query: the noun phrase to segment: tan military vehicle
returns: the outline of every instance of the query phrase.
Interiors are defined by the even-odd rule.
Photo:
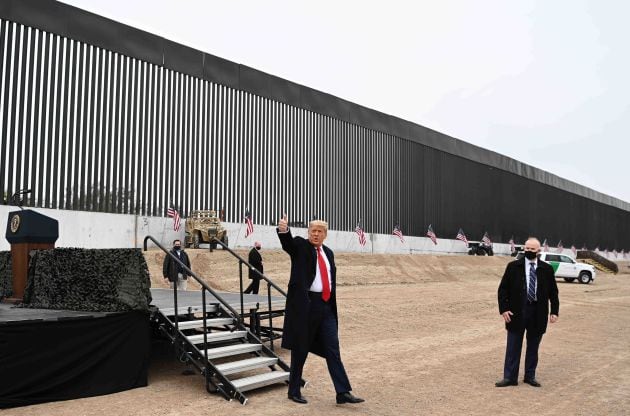
[[[185,229],[185,247],[199,248],[200,243],[210,243],[212,250],[218,245],[209,241],[214,237],[221,241],[223,244],[228,245],[228,238],[227,231],[222,225],[219,217],[217,211],[213,210],[197,210],[191,212],[186,220]]]

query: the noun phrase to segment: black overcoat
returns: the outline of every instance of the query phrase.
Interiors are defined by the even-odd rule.
[[[324,357],[323,345],[316,329],[309,326],[309,317],[310,301],[308,293],[316,274],[317,252],[314,246],[307,240],[301,237],[293,237],[290,232],[278,234],[282,247],[291,257],[291,271],[287,294],[282,340],[282,347],[291,350],[308,351]],[[333,252],[327,246],[322,246],[330,265],[332,286],[329,302],[336,320],[338,320],[336,301],[336,269]]]
[[[498,302],[500,315],[509,310],[513,313],[510,323],[506,323],[506,330],[518,330],[523,329],[523,305],[526,300],[525,258],[510,262],[507,266],[498,289]],[[535,325],[527,330],[543,335],[546,331],[549,314],[559,315],[559,303],[558,290],[553,269],[550,265],[538,259],[537,276],[537,297]]]
[[[256,269],[261,273],[264,273],[263,263],[261,254],[259,252],[256,248],[252,248],[249,253],[248,258],[248,263]],[[249,279],[261,279],[260,274],[250,268],[248,274]]]
[[[180,269],[180,265],[168,255],[166,255],[163,264],[163,276],[167,278],[171,282],[177,282],[178,278],[178,273]],[[190,261],[186,251],[180,250],[180,261],[190,269],[191,267]],[[184,270],[182,270],[183,278],[186,279],[189,274]],[[179,256],[175,250],[171,250],[170,253],[177,257]]]

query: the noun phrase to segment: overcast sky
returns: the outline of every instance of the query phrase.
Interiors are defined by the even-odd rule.
[[[329,1],[260,1],[64,0],[65,2],[201,50],[425,126],[519,160],[630,203],[630,23],[630,2],[622,0],[601,0],[507,1],[503,0]]]

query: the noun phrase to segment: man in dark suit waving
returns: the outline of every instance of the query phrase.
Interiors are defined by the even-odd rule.
[[[365,401],[349,393],[352,389],[340,357],[338,334],[338,324],[336,300],[336,270],[333,252],[322,244],[327,237],[328,223],[316,220],[310,222],[308,230],[308,240],[301,237],[291,237],[286,214],[279,221],[277,231],[282,247],[291,257],[291,272],[288,288],[282,339],[282,347],[291,350],[291,365],[288,395],[289,399],[305,405],[307,401],[300,393],[303,367],[309,351],[325,358],[337,394],[336,403],[359,403]]]
[[[538,239],[530,237],[525,243],[524,252],[524,258],[510,262],[507,266],[498,289],[498,300],[499,310],[504,320],[507,331],[507,343],[503,379],[494,384],[498,387],[514,386],[518,384],[518,376],[523,338],[525,330],[527,330],[527,346],[525,360],[524,382],[535,387],[541,386],[535,377],[538,360],[538,350],[541,339],[547,328],[547,321],[554,323],[558,320],[559,308],[558,290],[555,279],[553,268],[548,264],[538,259],[537,255],[540,251],[540,243]]]

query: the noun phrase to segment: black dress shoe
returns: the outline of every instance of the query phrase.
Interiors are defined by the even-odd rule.
[[[307,404],[308,402],[303,396],[299,395],[296,396],[294,395],[289,394],[288,397],[291,400],[297,403],[302,404]]]
[[[504,379],[502,379],[502,380],[495,383],[495,386],[498,387],[517,386],[518,384],[518,382],[514,380]]]
[[[346,393],[338,393],[336,396],[336,402],[337,404],[350,403],[361,403],[365,401],[366,400],[357,397],[353,395],[349,392],[344,392]]]
[[[535,379],[524,379],[523,382],[528,384],[534,387],[541,387],[541,384]]]

